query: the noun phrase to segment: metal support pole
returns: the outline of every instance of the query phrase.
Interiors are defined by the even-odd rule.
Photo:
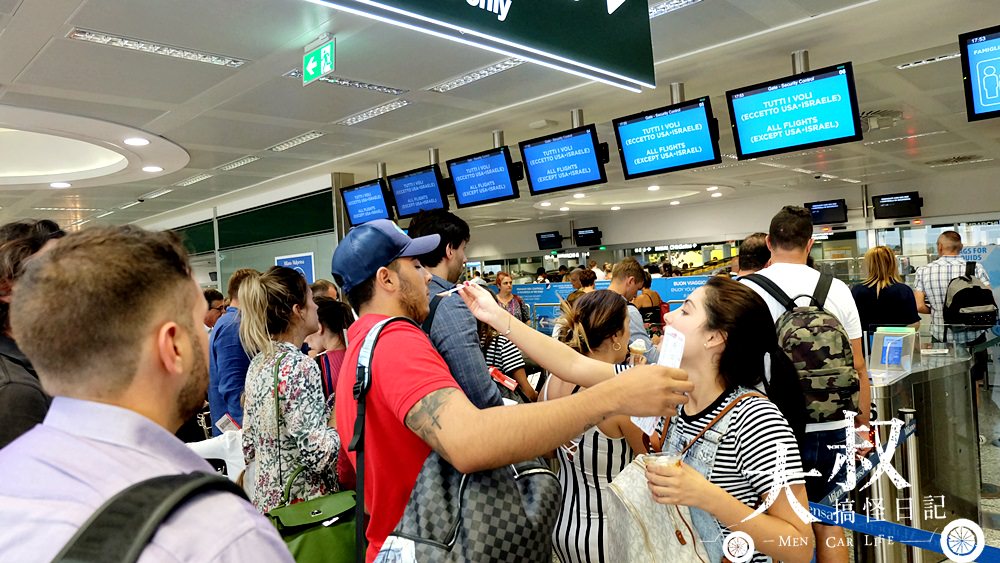
[[[910,519],[904,524],[922,530],[922,514],[920,510],[921,491],[920,478],[918,436],[916,431],[902,444],[904,449],[903,466],[903,474],[910,485],[909,491]],[[909,408],[900,408],[897,412],[899,418],[903,420],[905,430],[915,419],[917,410]],[[909,546],[906,551],[909,563],[924,563],[923,551]]]
[[[570,111],[571,123],[571,127],[576,128],[580,127],[584,125],[584,117],[582,109],[574,109]]]
[[[504,132],[505,131],[497,129],[492,131],[493,141],[493,148],[499,148],[505,145]]]
[[[440,162],[439,157],[439,148],[429,148],[428,152],[429,160],[429,165],[435,165]]]
[[[671,105],[680,103],[685,101],[685,94],[684,83],[680,82],[672,82],[670,85],[670,101]]]
[[[377,178],[387,178],[387,164],[384,162],[378,162],[377,165],[377,170],[376,174]]]
[[[807,50],[796,50],[791,53],[792,65],[793,74],[801,74],[810,70],[809,55]]]
[[[869,193],[868,186],[866,183],[861,185],[862,205],[863,216],[867,223],[870,219],[871,213],[869,207]]]
[[[221,264],[220,242],[218,220],[218,207],[212,207],[212,217],[214,244],[214,254],[216,273],[216,281],[218,289],[226,287],[224,280],[223,282]]]

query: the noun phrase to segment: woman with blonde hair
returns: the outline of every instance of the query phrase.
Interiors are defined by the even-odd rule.
[[[294,270],[276,265],[263,274],[254,274],[244,281],[238,292],[241,309],[240,337],[244,347],[253,357],[246,377],[243,446],[247,463],[256,461],[255,490],[254,503],[261,512],[266,512],[282,504],[282,494],[286,483],[298,469],[303,470],[291,484],[290,502],[313,499],[339,490],[336,474],[340,440],[334,427],[332,403],[326,401],[322,388],[320,369],[316,362],[301,352],[304,339],[319,329],[317,306],[305,278]]]
[[[868,275],[861,283],[854,286],[852,291],[858,310],[863,330],[871,334],[880,326],[917,326],[920,320],[917,310],[913,290],[904,283],[899,273],[895,253],[888,246],[875,246],[865,253],[865,269]]]
[[[553,534],[554,547],[562,563],[608,561],[608,527],[603,509],[609,503],[609,484],[632,460],[635,454],[644,452],[642,433],[626,416],[610,418],[585,431],[573,441],[557,449],[560,468],[558,476],[563,490],[563,506]],[[619,295],[608,290],[597,290],[580,296],[572,306],[564,302],[563,315],[558,322],[558,339],[585,356],[615,365],[617,372],[630,367],[624,364],[629,345],[629,322],[626,301]],[[582,388],[551,375],[541,394],[541,400],[553,400],[574,394]]]

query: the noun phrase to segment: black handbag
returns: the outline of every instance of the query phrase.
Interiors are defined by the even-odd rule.
[[[400,523],[386,541],[375,561],[381,563],[412,560],[442,562],[506,563],[510,561],[548,563],[552,561],[552,535],[561,507],[561,488],[557,478],[542,460],[537,459],[486,471],[462,474],[436,452],[431,452],[421,469]],[[358,404],[358,416],[350,449],[358,454],[358,521],[361,521],[360,509],[364,506],[363,494],[364,468],[363,460],[365,395],[371,386],[371,363],[378,337],[387,324],[399,321],[414,323],[410,319],[395,317],[376,324],[366,338],[360,350],[354,394]],[[363,537],[359,532],[358,561],[364,561]]]

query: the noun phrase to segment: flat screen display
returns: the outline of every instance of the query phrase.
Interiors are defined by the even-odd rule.
[[[845,199],[836,200],[805,203],[805,207],[810,210],[812,217],[812,223],[815,225],[822,225],[848,222],[848,213]]]
[[[519,190],[512,171],[513,166],[509,149],[505,146],[447,161],[450,176],[455,186],[456,205],[460,208],[519,198]]]
[[[874,219],[891,219],[921,216],[922,199],[917,191],[901,193],[881,195],[872,197]]]
[[[536,233],[536,237],[539,249],[540,250],[553,250],[562,248],[562,240],[563,238],[558,231],[552,231],[550,232],[544,232]]]
[[[857,98],[851,63],[845,63],[726,92],[738,158],[742,160],[823,146],[862,140]]]
[[[388,219],[392,218],[385,191],[383,180],[373,180],[366,183],[359,184],[342,189],[341,193],[351,225],[356,226],[375,219]]]
[[[600,245],[602,242],[602,232],[596,227],[576,229],[573,230],[573,236],[576,246],[584,247]]]
[[[387,180],[395,202],[399,219],[415,216],[418,212],[438,209],[447,208],[447,200],[441,190],[442,178],[437,165],[431,165],[389,176]]]
[[[959,40],[963,71],[967,114],[969,121],[1000,117],[1000,25],[960,35]]]
[[[713,116],[709,97],[697,99],[613,120],[620,157],[626,179],[632,179],[702,166],[721,162],[718,140],[717,122]]]
[[[598,141],[595,125],[588,125],[583,127],[519,143],[530,193],[534,195],[603,183],[607,181],[605,169],[598,154]]]

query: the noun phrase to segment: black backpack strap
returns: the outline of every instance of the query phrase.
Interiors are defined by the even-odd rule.
[[[965,277],[969,278],[969,282],[975,276],[976,270],[976,262],[970,261],[965,262]]]
[[[120,563],[133,563],[137,561],[158,528],[177,508],[192,498],[209,491],[227,491],[246,499],[244,491],[230,480],[213,474],[197,473],[161,476],[142,481],[123,490],[102,505],[82,526],[55,558],[53,563],[76,563],[112,561]]]
[[[357,412],[353,436],[347,450],[356,452],[356,561],[361,562],[366,561],[366,523],[365,516],[364,483],[365,466],[364,453],[365,415],[366,396],[371,387],[372,381],[371,366],[377,341],[385,327],[394,322],[405,321],[420,329],[414,320],[404,317],[394,317],[378,322],[367,334],[360,348],[356,370],[356,382],[353,389],[353,395],[357,403]]]
[[[795,308],[795,303],[780,287],[767,277],[756,273],[740,278],[751,281],[763,289],[777,301],[781,306],[790,311]]]
[[[815,289],[813,293],[813,298],[816,305],[821,309],[823,309],[830,290],[834,277],[826,273],[821,273]]]
[[[435,295],[431,300],[429,306],[429,314],[420,327],[426,334],[430,335],[431,329],[436,312],[436,310],[443,299],[442,295]]]

